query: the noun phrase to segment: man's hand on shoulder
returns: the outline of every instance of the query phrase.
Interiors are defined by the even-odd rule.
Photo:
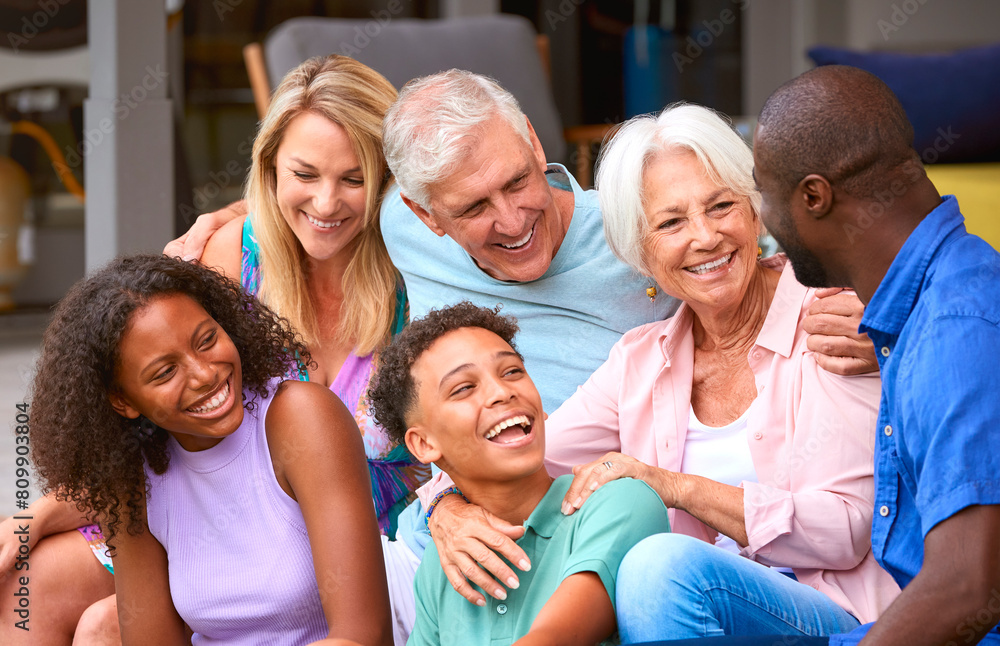
[[[180,237],[171,241],[164,247],[163,254],[172,257],[176,257],[188,262],[193,262],[201,259],[208,241],[215,232],[231,220],[248,214],[245,200],[240,200],[214,212],[200,215],[190,229]]]
[[[485,598],[470,585],[470,581],[497,599],[507,599],[504,586],[516,588],[519,584],[516,574],[497,554],[526,571],[531,567],[528,557],[514,541],[523,535],[525,527],[511,525],[476,505],[463,502],[460,496],[453,494],[443,498],[435,508],[429,522],[429,528],[440,559],[442,569],[454,589],[470,602],[480,606],[485,605]],[[497,583],[493,576],[504,583]]]
[[[871,340],[865,335],[858,332],[865,308],[854,292],[839,288],[817,289],[818,300],[811,305],[802,326],[808,334],[807,347],[816,354],[816,361],[824,369],[831,373],[848,376],[877,372],[879,368]]]

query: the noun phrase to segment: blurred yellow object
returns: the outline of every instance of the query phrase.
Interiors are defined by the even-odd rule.
[[[23,134],[34,138],[42,147],[49,157],[60,180],[69,192],[77,197],[81,202],[85,202],[85,192],[68,166],[66,160],[52,136],[42,127],[32,122],[22,120],[10,123],[10,132],[17,134]]]
[[[926,166],[927,174],[941,195],[952,194],[956,195],[961,211],[965,217],[967,230],[983,238],[996,249],[1000,251],[1000,180],[1000,163],[977,163],[975,164],[946,164]]]
[[[13,309],[15,304],[11,296],[13,289],[23,277],[27,269],[20,261],[18,250],[19,237],[24,221],[25,206],[30,192],[30,181],[28,175],[21,166],[9,158],[0,156],[0,311]]]

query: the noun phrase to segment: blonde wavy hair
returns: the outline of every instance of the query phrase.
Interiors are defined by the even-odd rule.
[[[393,323],[398,275],[388,255],[379,226],[379,208],[389,179],[382,147],[382,122],[384,113],[397,97],[396,89],[382,76],[370,68],[348,57],[332,55],[309,59],[287,74],[273,95],[267,114],[261,122],[253,147],[251,168],[246,187],[246,197],[260,248],[261,282],[259,296],[267,305],[290,321],[309,346],[318,343],[321,327],[306,288],[305,252],[279,210],[276,194],[276,154],[288,125],[298,115],[307,112],[319,114],[344,128],[360,162],[365,189],[366,205],[362,229],[357,238],[355,252],[345,271],[342,281],[344,297],[337,333],[352,341],[358,354],[367,354],[389,341]]]

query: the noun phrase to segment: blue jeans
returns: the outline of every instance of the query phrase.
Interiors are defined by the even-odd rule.
[[[774,570],[694,538],[677,534],[660,534],[646,538],[630,550],[621,564],[616,584],[617,616],[622,643],[735,635],[806,635],[819,636],[847,632],[859,626],[859,621],[818,591]]]

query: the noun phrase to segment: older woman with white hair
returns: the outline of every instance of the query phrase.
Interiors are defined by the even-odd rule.
[[[576,478],[562,505],[571,514],[602,484],[621,477],[641,478],[658,492],[671,512],[672,533],[648,538],[633,549],[619,571],[616,608],[623,642],[729,635],[801,634],[822,635],[844,631],[876,618],[899,591],[873,558],[869,542],[873,497],[873,445],[880,386],[878,375],[843,377],[823,370],[807,347],[802,321],[817,295],[799,283],[784,255],[759,259],[760,200],[752,178],[752,156],[746,144],[718,114],[700,106],[680,105],[626,122],[603,152],[597,177],[608,242],[615,254],[683,304],[674,317],[630,330],[613,349],[607,362],[549,419],[549,462],[576,464],[581,453],[607,452],[601,459],[573,468]]]

